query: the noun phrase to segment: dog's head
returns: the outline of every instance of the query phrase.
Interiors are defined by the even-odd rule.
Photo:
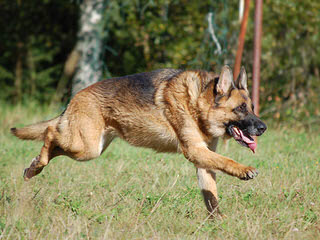
[[[228,138],[232,137],[239,143],[244,146],[250,148],[254,153],[257,144],[253,141],[253,136],[261,136],[267,128],[265,124],[253,113],[253,105],[251,101],[247,87],[247,77],[245,69],[242,68],[238,78],[234,83],[231,70],[228,66],[224,66],[220,75],[220,76],[214,79],[213,89],[213,98],[214,102],[212,103],[207,115],[208,131],[214,137],[222,136]]]

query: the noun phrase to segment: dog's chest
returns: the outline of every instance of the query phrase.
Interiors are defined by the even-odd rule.
[[[177,138],[168,131],[169,130],[163,129],[159,129],[158,127],[157,131],[150,133],[148,141],[146,142],[147,147],[149,147],[159,152],[179,152],[179,149],[178,142]]]
[[[131,144],[135,146],[150,148],[156,151],[161,152],[179,152],[178,140],[175,133],[168,122],[161,117],[162,113],[158,113],[157,118],[156,115],[148,116],[141,116],[126,124],[122,127],[121,132],[122,130],[121,138],[122,138]]]

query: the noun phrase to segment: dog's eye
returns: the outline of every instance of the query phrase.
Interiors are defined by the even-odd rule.
[[[243,112],[243,113],[247,112],[247,107],[246,103],[241,104],[243,105],[238,106],[235,110],[239,112]]]

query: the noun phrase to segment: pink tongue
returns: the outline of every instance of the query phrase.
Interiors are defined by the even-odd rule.
[[[249,148],[251,149],[253,153],[255,153],[255,149],[257,145],[257,143],[255,142],[248,144]]]
[[[247,144],[248,144],[249,148],[251,149],[254,154],[255,152],[255,148],[257,147],[257,143],[253,140],[250,139],[243,134],[241,130],[240,131],[240,136],[243,141]]]

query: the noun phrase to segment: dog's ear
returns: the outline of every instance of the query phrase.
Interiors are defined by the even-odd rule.
[[[248,92],[247,85],[247,76],[245,68],[242,65],[240,72],[240,73],[236,81],[236,85],[238,87],[236,88],[243,89]]]
[[[216,90],[219,95],[228,95],[232,88],[234,88],[233,78],[232,71],[229,66],[225,65],[222,69],[220,74],[219,79],[216,86]]]

